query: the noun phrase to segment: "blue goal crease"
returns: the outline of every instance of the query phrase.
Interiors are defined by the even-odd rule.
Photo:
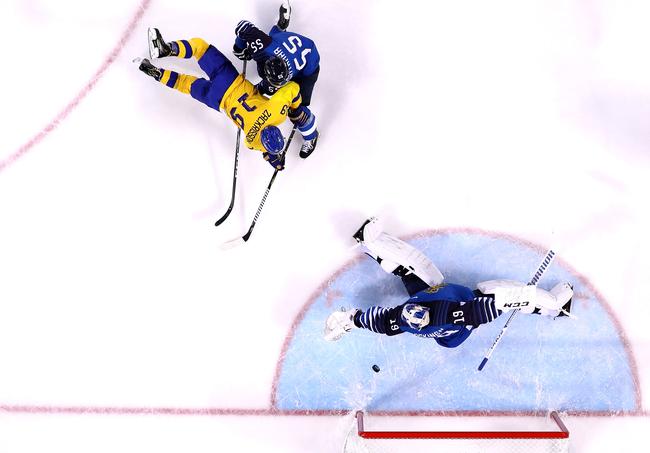
[[[387,274],[369,258],[354,263],[336,276],[307,309],[286,350],[275,390],[276,407],[281,410],[348,410],[360,407],[377,411],[543,411],[551,409],[573,411],[633,411],[638,409],[634,370],[615,323],[598,297],[582,280],[556,262],[551,265],[538,284],[545,289],[560,281],[570,281],[580,298],[574,301],[572,311],[579,319],[560,318],[556,320],[539,316],[517,316],[485,369],[478,373],[477,366],[505,322],[505,316],[477,329],[465,343],[454,349],[441,348],[433,341],[405,334],[393,337],[378,335],[368,331],[355,330],[336,342],[326,342],[322,335],[325,320],[332,311],[342,307],[394,306],[409,298],[399,279]],[[479,233],[459,232],[420,236],[408,242],[424,252],[440,269],[448,281],[474,287],[478,281],[496,278],[507,278],[529,281],[541,257],[540,251],[506,237],[494,237]],[[378,365],[380,372],[372,370],[373,365]]]

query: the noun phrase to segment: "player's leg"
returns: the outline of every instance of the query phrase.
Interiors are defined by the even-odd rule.
[[[421,252],[409,244],[397,238],[382,231],[381,223],[374,217],[365,222],[362,227],[352,236],[365,247],[368,255],[375,259],[386,272],[391,273],[400,277],[410,295],[432,286],[443,283],[444,277],[436,266]]]
[[[196,58],[200,67],[208,76],[210,80],[177,74],[173,71],[169,71],[170,73],[167,85],[189,94],[194,98],[217,111],[225,93],[239,75],[237,70],[227,57],[214,47],[201,38],[193,38],[188,40],[180,40],[167,43],[172,55],[187,59]],[[178,76],[179,81],[175,82]],[[162,81],[165,79],[165,74]]]
[[[301,104],[297,109],[290,110],[288,114],[289,118],[296,127],[303,137],[304,141],[301,148],[299,155],[302,158],[308,158],[314,151],[319,137],[319,133],[317,129],[316,118],[309,108]]]
[[[219,106],[222,98],[225,91],[222,86],[215,86],[211,81],[193,76],[179,73],[175,71],[159,68],[153,65],[148,59],[144,59],[140,64],[139,69],[146,74],[163,84],[180,92],[191,95],[195,99],[209,107],[219,110]]]
[[[160,32],[157,28],[148,28],[149,46],[149,50],[150,58],[162,58],[170,56],[178,56],[179,52],[179,47],[177,42],[166,43]]]
[[[566,282],[557,283],[550,291],[534,286],[511,280],[493,280],[479,283],[476,293],[479,299],[486,298],[492,300],[495,308],[501,312],[517,309],[526,314],[539,314],[547,316],[568,316],[570,312],[573,294],[572,286]]]
[[[209,81],[190,75],[182,74],[177,72],[154,66],[148,59],[145,59],[140,62],[139,69],[146,74],[165,85],[186,94],[190,94],[192,89],[196,89],[201,86],[203,91],[209,91],[210,83]]]
[[[210,85],[208,93],[202,93],[198,90],[192,92],[192,96],[200,100],[213,108],[219,110],[219,106],[224,95],[228,89],[239,76],[239,72],[228,58],[214,46],[199,38],[193,38],[187,41],[189,49],[186,49],[185,58],[196,58],[200,67],[208,76],[210,80]]]
[[[307,107],[310,105],[314,87],[318,79],[320,68],[321,67],[317,67],[315,71],[311,75],[303,77],[297,77],[293,79],[300,87],[300,92],[302,100],[300,105]]]
[[[278,28],[278,31],[284,31],[288,28],[290,21],[291,12],[291,8],[290,4],[288,0],[283,0],[283,1],[279,9],[279,15],[277,23],[277,26],[274,26],[273,29]]]

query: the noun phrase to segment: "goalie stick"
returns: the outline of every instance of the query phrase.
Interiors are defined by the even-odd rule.
[[[479,372],[483,369],[489,359],[508,328],[510,323],[519,310],[513,310],[503,327],[501,331],[497,336],[478,368]],[[555,256],[555,252],[553,250],[549,250],[532,278],[528,284],[529,285],[536,285],[539,280],[545,272]]]
[[[234,165],[234,172],[232,188],[231,200],[229,206],[224,215],[215,222],[215,227],[223,223],[228,217],[232,211],[234,204],[236,189],[238,169],[238,164],[240,141],[241,131],[242,129],[238,127],[237,134],[236,143],[236,147]],[[242,74],[245,78],[246,74],[247,60],[244,60],[243,65],[243,69]]]
[[[241,237],[232,240],[222,244],[221,249],[226,250],[235,247],[244,243],[249,239],[255,226],[270,190],[279,171],[280,170],[276,169],[268,185],[252,222],[247,232]],[[282,155],[286,154],[296,130],[297,126],[294,126],[288,139]]]

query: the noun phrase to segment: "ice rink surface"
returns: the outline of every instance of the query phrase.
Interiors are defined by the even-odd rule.
[[[277,20],[277,1],[117,0],[110,2],[5,0],[0,7],[0,38],[6,43],[0,80],[2,86],[0,156],[0,452],[226,451],[241,452],[338,452],[353,421],[346,413],[373,398],[367,409],[417,411],[442,408],[451,413],[480,409],[484,416],[560,408],[572,435],[572,452],[611,452],[642,448],[648,424],[650,309],[646,297],[649,216],[650,70],[647,2],[602,0],[476,2],[294,1],[291,30],[314,38],[321,56],[321,71],[312,102],[322,136],[310,159],[298,159],[299,137],[294,140],[285,171],[279,174],[249,243],[224,253],[219,245],[246,232],[273,171],[256,152],[241,148],[236,204],[230,218],[217,229],[213,223],[229,205],[236,129],[224,116],[143,76],[131,59],[146,56],[146,27],[158,26],[167,40],[200,36],[230,55],[236,22],[246,18],[266,30]],[[417,241],[449,232],[439,262],[442,272],[459,280],[515,274],[526,280],[546,248],[554,247],[559,257],[547,278],[570,275],[585,288],[576,309],[585,311],[574,326],[522,330],[528,321],[518,318],[482,375],[456,362],[458,358],[481,357],[504,321],[487,326],[455,351],[413,338],[383,338],[360,331],[322,349],[318,367],[288,367],[299,338],[317,339],[328,311],[311,304],[323,296],[333,311],[341,300],[354,305],[357,283],[366,294],[391,295],[384,302],[399,303],[397,289],[354,249],[351,235],[368,215],[382,216],[390,233]],[[530,379],[551,382],[558,389],[569,374],[588,376],[598,393],[572,386],[559,408],[554,397],[527,400]],[[498,392],[499,406],[455,399],[459,381],[475,386],[490,378],[486,394]],[[362,343],[399,355],[396,363],[386,359],[378,376],[370,372],[371,361],[351,365],[349,350],[363,359]],[[299,411],[284,410],[283,386],[307,382],[311,395]],[[160,66],[200,75],[195,61],[163,60]],[[434,388],[418,406],[405,402],[402,385],[411,390]],[[534,366],[517,359],[517,344],[534,345]],[[403,371],[407,365],[408,381],[377,384],[378,377]],[[334,394],[330,382],[359,391],[353,399]],[[599,340],[579,344],[591,327]],[[495,238],[490,248],[471,248],[486,238]],[[579,395],[599,395],[600,409]],[[417,243],[433,254],[439,242]],[[540,358],[550,350],[555,354],[546,367]],[[610,379],[623,370],[628,381]],[[293,336],[309,327],[308,337]]]

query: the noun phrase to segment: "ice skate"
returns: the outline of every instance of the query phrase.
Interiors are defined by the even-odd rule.
[[[139,61],[139,70],[152,77],[158,81],[162,78],[162,74],[163,74],[162,70],[152,65],[150,61],[146,58]],[[134,61],[138,62],[138,59],[134,60]]]
[[[299,153],[299,156],[304,159],[310,156],[315,149],[319,136],[318,132],[316,132],[317,135],[313,139],[304,141],[304,142]]]
[[[277,23],[278,28],[284,31],[288,28],[290,20],[291,11],[291,7],[288,0],[284,0],[279,9],[279,17]]]
[[[330,341],[337,341],[344,335],[356,327],[353,319],[358,310],[356,309],[346,310],[341,307],[341,311],[337,311],[333,313],[327,318],[324,333],[325,340]]]
[[[167,57],[172,55],[172,46],[166,43],[162,37],[160,31],[156,28],[148,28],[149,46],[150,59]]]

